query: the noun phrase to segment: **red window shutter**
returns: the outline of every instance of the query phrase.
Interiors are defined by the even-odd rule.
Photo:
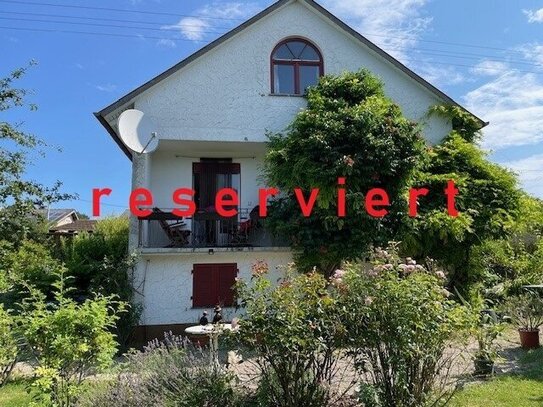
[[[222,264],[217,266],[218,274],[218,286],[219,302],[227,306],[234,306],[234,292],[233,285],[235,284],[235,280],[237,276],[237,264],[233,263],[234,264]]]
[[[235,280],[238,272],[236,263],[223,263],[221,264],[194,264],[193,273],[193,307],[213,307],[218,304],[225,306],[230,306],[234,305],[234,291],[232,287],[235,283]]]
[[[195,264],[193,270],[193,307],[203,307],[210,306],[213,302],[216,295],[216,291],[214,283],[214,266],[207,264]]]

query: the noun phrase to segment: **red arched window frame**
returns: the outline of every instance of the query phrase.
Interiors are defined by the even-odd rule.
[[[300,89],[300,77],[301,67],[306,66],[313,66],[318,67],[320,77],[324,75],[324,66],[322,54],[318,48],[311,42],[303,38],[293,37],[282,40],[276,45],[273,50],[270,57],[271,65],[271,94],[284,94],[286,93],[277,92],[275,88],[275,65],[282,65],[293,66],[294,84],[294,95],[302,95],[305,93],[305,89]],[[318,56],[318,60],[288,59],[277,58],[276,54],[283,45],[287,45],[292,42],[299,42],[304,43],[306,47],[310,47]]]

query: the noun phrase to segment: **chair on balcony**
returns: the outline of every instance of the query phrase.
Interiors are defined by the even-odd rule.
[[[249,213],[249,218],[241,221],[237,225],[237,226],[232,232],[232,238],[231,240],[233,244],[248,244],[250,235],[254,230],[260,226],[259,206],[255,206]]]
[[[172,221],[171,220],[171,214],[167,213],[163,211],[158,208],[153,208],[153,212],[159,222],[160,226],[167,236],[170,241],[170,245],[167,247],[181,247],[185,246],[189,244],[189,239],[191,231],[185,229],[186,224],[183,220],[178,218]]]

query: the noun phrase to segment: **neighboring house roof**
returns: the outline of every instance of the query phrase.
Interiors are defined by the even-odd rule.
[[[237,34],[283,6],[293,1],[301,1],[312,7],[330,20],[347,33],[355,38],[406,74],[434,94],[445,103],[459,107],[473,116],[478,120],[481,128],[485,127],[488,123],[479,118],[434,86],[356,31],[313,0],[279,0],[253,17],[202,48],[193,54],[137,88],[110,105],[98,112],[94,113],[96,117],[127,156],[132,160],[132,155],[130,151],[123,143],[118,135],[108,122],[105,117],[117,109],[130,103],[137,96],[158,83],[167,78],[198,58],[221,44]]]
[[[78,218],[77,214],[75,209],[41,209],[37,211],[39,215],[43,216],[50,223],[55,225],[66,218],[72,216],[77,220]]]
[[[74,222],[56,227],[50,229],[50,232],[56,234],[77,234],[81,232],[87,232],[92,233],[95,229],[97,221],[95,220],[76,220]]]

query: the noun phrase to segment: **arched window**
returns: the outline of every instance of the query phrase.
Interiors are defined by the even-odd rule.
[[[319,79],[324,73],[322,56],[318,49],[307,40],[296,38],[292,38],[280,42],[274,49],[271,56],[272,94],[304,95],[307,87],[317,84]]]

